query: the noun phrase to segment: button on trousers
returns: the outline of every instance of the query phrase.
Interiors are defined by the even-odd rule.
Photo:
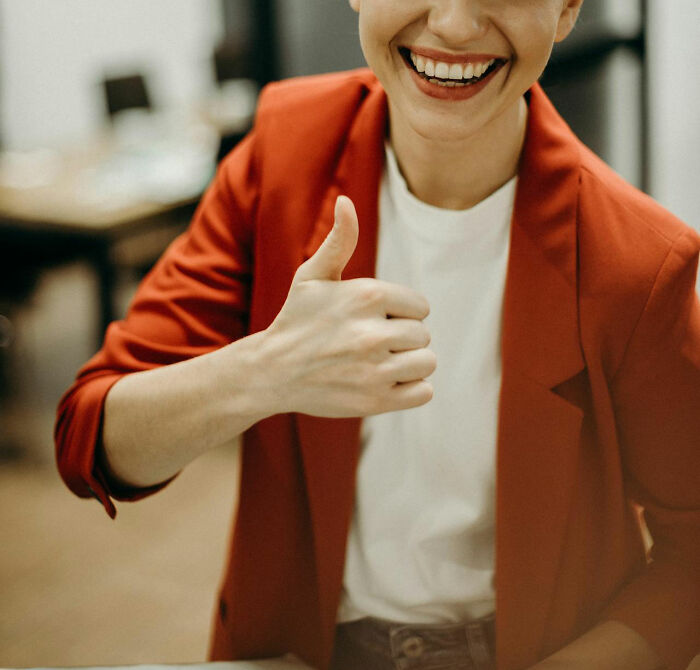
[[[493,617],[465,623],[433,624],[406,624],[371,617],[337,625],[331,670],[493,670],[495,666],[494,643],[494,621]]]

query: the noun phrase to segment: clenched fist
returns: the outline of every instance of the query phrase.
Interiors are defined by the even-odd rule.
[[[326,417],[349,417],[364,416],[414,407],[427,403],[432,398],[433,388],[426,379],[436,369],[436,356],[428,348],[431,336],[422,321],[429,313],[428,301],[421,295],[408,287],[368,278],[341,281],[341,274],[356,248],[358,236],[358,220],[353,204],[347,197],[341,196],[336,203],[334,226],[316,253],[298,268],[285,303],[275,320],[265,332],[266,359],[275,371],[275,401],[279,412],[297,412]]]

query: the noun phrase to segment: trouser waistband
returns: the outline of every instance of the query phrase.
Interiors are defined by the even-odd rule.
[[[495,636],[494,616],[464,623],[434,624],[407,624],[371,617],[337,625],[335,644],[331,670],[437,670],[492,670],[495,666]]]

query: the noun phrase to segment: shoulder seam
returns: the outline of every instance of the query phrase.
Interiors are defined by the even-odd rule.
[[[616,199],[617,203],[624,208],[626,212],[632,216],[649,230],[668,242],[671,246],[675,245],[679,238],[687,235],[687,231],[681,229],[675,237],[671,238],[650,224],[646,219],[630,208],[624,200]],[[586,173],[605,189],[606,194],[608,190],[607,184],[598,175],[585,165],[581,163],[581,170]]]
[[[673,241],[663,259],[659,265],[655,274],[653,282],[642,307],[631,331],[618,365],[616,369],[610,378],[610,386],[614,385],[618,375],[621,371],[625,364],[630,347],[635,335],[651,301],[659,280],[660,275],[676,248],[679,241],[691,235],[691,231],[681,231],[678,237]]]

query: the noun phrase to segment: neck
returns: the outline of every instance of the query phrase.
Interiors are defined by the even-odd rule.
[[[454,210],[467,209],[481,202],[517,174],[518,167],[526,132],[528,109],[525,100],[521,97],[520,104],[506,111],[472,136],[460,140],[427,138],[417,133],[389,105],[391,142],[401,170],[411,192],[419,199],[433,206]]]

